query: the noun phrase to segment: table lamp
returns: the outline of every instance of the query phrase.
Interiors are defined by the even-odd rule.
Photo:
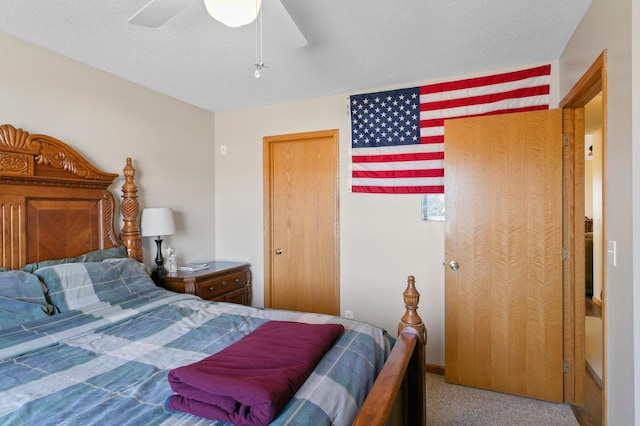
[[[164,264],[161,247],[162,243],[162,236],[171,235],[175,233],[175,224],[172,210],[169,208],[144,208],[141,217],[141,233],[143,237],[156,236],[157,254],[155,259],[156,267],[151,274],[154,279],[167,274]]]

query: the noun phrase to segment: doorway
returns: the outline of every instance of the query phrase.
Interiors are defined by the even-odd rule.
[[[598,386],[602,388],[603,349],[602,344],[602,299],[604,278],[603,273],[604,255],[603,224],[602,220],[603,212],[603,205],[602,200],[604,171],[603,167],[602,130],[602,91],[585,105],[585,267],[585,295],[586,299],[585,308],[585,354],[587,371]]]
[[[606,84],[605,51],[581,78],[561,103],[563,125],[562,156],[563,169],[562,186],[562,231],[563,237],[562,256],[564,260],[562,268],[563,300],[562,317],[563,355],[560,359],[563,371],[563,402],[582,407],[585,400],[584,390],[585,366],[585,226],[584,137],[585,133],[584,108],[598,93],[602,93],[603,109],[602,127],[603,143],[603,178],[606,178],[606,101],[607,97]],[[603,308],[603,326],[606,330],[606,261],[603,261],[603,288],[602,292]],[[606,242],[606,191],[602,193],[602,240]],[[603,388],[606,389],[606,350],[603,350]],[[602,415],[606,419],[606,395],[603,391]],[[455,272],[458,273],[458,264],[448,266]],[[606,333],[603,333],[603,345],[606,349]],[[446,359],[447,370],[450,364]],[[607,188],[604,181],[603,188]]]
[[[338,130],[321,131],[263,137],[264,168],[265,290],[265,306],[270,308],[339,315],[340,308],[339,261],[339,241]]]
[[[586,363],[585,356],[586,333],[585,324],[586,274],[585,267],[585,248],[587,224],[585,210],[585,153],[590,146],[585,144],[587,124],[585,116],[591,102],[600,98],[601,156],[597,161],[601,171],[600,194],[598,203],[593,204],[592,216],[600,215],[592,224],[600,229],[598,238],[593,240],[593,264],[601,265],[598,271],[596,266],[591,271],[601,279],[601,290],[595,289],[597,300],[602,301],[601,314],[602,319],[600,348],[602,355],[602,376],[601,419],[607,418],[606,391],[607,370],[606,335],[607,300],[606,217],[607,194],[606,194],[607,96],[606,49],[601,54],[561,102],[560,106],[565,113],[564,129],[565,133],[565,168],[567,176],[564,189],[566,202],[576,207],[565,211],[565,239],[569,253],[573,254],[565,266],[565,358],[574,366],[565,377],[566,401],[581,406],[591,398],[588,394],[586,399],[583,390],[588,387],[584,376]],[[576,393],[570,394],[571,388]]]

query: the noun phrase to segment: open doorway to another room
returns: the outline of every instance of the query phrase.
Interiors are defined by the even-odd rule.
[[[602,91],[585,105],[585,278],[585,354],[587,370],[600,389],[602,388],[603,368],[603,335],[602,316],[604,276],[604,251],[605,243],[603,237],[603,178],[604,174],[602,125],[603,121],[602,100]]]
[[[565,134],[565,224],[565,243],[569,256],[565,265],[565,310],[568,320],[565,335],[565,360],[576,367],[565,374],[566,400],[571,402],[574,413],[580,424],[601,424],[607,417],[607,363],[608,355],[606,350],[607,296],[607,153],[607,86],[606,49],[599,56],[559,104],[566,115],[563,130]]]

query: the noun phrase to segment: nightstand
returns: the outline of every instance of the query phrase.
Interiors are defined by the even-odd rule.
[[[249,263],[222,261],[208,261],[208,268],[191,272],[179,271],[172,275],[162,276],[159,281],[159,285],[171,291],[196,295],[202,298],[217,301],[235,303],[249,306],[251,302],[251,275]]]

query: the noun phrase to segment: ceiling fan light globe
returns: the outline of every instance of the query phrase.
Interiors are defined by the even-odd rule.
[[[205,5],[208,12],[213,18],[227,26],[232,27],[239,27],[253,22],[256,18],[261,5],[261,0],[204,0]]]

